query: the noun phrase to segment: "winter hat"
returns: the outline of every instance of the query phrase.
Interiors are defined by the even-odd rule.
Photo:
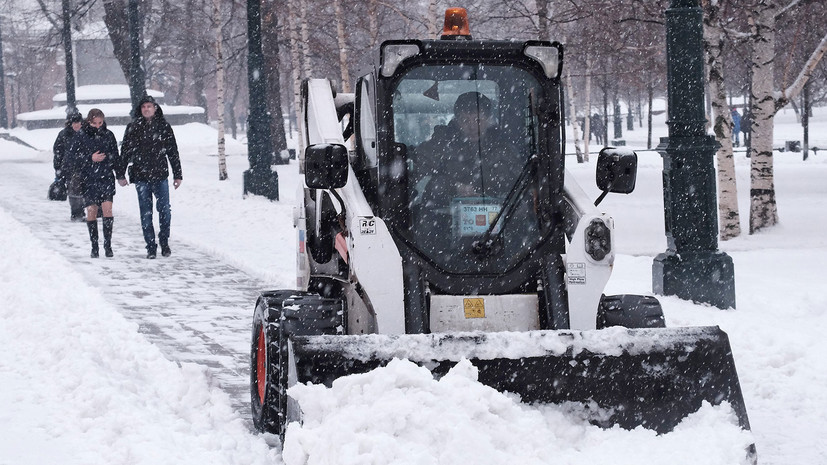
[[[490,116],[492,112],[492,102],[488,97],[480,93],[472,91],[461,94],[454,103],[454,114],[463,113],[477,113]]]
[[[74,123],[83,121],[83,117],[81,113],[77,111],[74,111],[67,116],[67,122],[71,124]]]
[[[157,103],[155,100],[151,95],[146,94],[139,100],[138,105],[139,106],[143,105],[145,103],[152,103],[156,105],[157,107]]]

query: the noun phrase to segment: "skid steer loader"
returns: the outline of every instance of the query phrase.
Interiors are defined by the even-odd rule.
[[[298,243],[298,289],[262,292],[255,307],[251,352],[251,391],[253,420],[257,430],[283,435],[288,422],[300,420],[300,409],[285,392],[293,383],[330,383],[338,377],[369,371],[397,357],[420,363],[439,376],[464,357],[479,367],[479,382],[519,395],[524,403],[576,402],[592,407],[596,424],[668,432],[703,403],[730,402],[743,429],[749,424],[727,335],[717,327],[666,329],[660,303],[652,296],[602,294],[614,261],[613,223],[565,172],[561,74],[563,50],[557,42],[471,40],[465,11],[447,11],[445,31],[441,40],[390,40],[380,46],[377,70],[358,79],[354,94],[337,94],[326,79],[307,79],[302,85],[304,151],[300,161],[304,180],[294,214]],[[630,193],[635,185],[637,155],[627,148],[604,148],[598,156],[596,182],[603,193]]]

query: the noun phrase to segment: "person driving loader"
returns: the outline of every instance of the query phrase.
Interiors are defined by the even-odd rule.
[[[436,126],[430,139],[419,145],[416,149],[418,163],[417,170],[421,177],[417,185],[421,202],[430,207],[446,206],[455,197],[488,196],[493,197],[504,196],[509,186],[503,175],[509,171],[501,169],[504,163],[514,163],[518,158],[495,124],[494,111],[492,100],[480,92],[472,91],[461,94],[454,103],[452,120],[446,125]]]

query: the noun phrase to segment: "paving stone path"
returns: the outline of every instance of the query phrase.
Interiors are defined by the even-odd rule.
[[[249,418],[249,368],[250,324],[255,301],[264,284],[209,254],[178,240],[171,242],[173,256],[147,260],[138,218],[116,217],[113,238],[114,258],[105,258],[89,259],[89,240],[85,223],[70,223],[68,202],[46,202],[42,168],[17,161],[8,163],[0,157],[0,207],[11,213],[50,249],[63,256],[128,319],[138,324],[139,330],[171,360],[181,363],[190,362],[206,366],[222,388],[230,395],[234,406],[243,418]]]

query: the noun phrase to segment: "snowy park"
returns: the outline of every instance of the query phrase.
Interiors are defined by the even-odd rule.
[[[824,147],[804,161],[800,152],[773,153],[779,225],[718,244],[734,260],[737,307],[724,310],[659,295],[669,327],[717,325],[728,332],[752,430],[740,430],[728,405],[706,406],[660,437],[650,430],[601,429],[588,423],[574,408],[525,404],[476,382],[475,368],[463,362],[438,382],[425,370],[402,360],[370,373],[343,378],[332,387],[296,386],[291,393],[301,404],[305,421],[290,425],[283,450],[275,436],[256,434],[249,418],[250,322],[258,290],[296,287],[294,208],[299,187],[298,162],[278,166],[280,199],[277,203],[255,195],[243,199],[241,172],[249,167],[244,143],[228,138],[228,180],[219,182],[215,129],[197,122],[174,127],[181,153],[185,183],[172,193],[172,257],[145,260],[134,187],[119,187],[114,202],[113,258],[89,259],[86,228],[70,221],[67,203],[46,201],[46,191],[53,178],[51,146],[58,129],[12,130],[10,134],[27,145],[0,139],[0,342],[0,464],[289,464],[600,464],[739,464],[747,446],[755,443],[760,464],[827,464],[827,392],[827,341],[827,292],[824,287],[827,240],[824,235],[827,164],[827,108],[814,108],[809,147]],[[614,217],[618,255],[606,293],[652,293],[652,258],[665,250],[661,155],[645,149],[647,131],[637,125],[624,139],[639,154],[638,184],[632,195],[610,195],[599,207]],[[736,147],[735,158],[742,229],[747,232],[750,160]],[[801,138],[801,128],[791,108],[775,116],[775,147]],[[594,152],[592,162],[579,164],[571,154],[566,167],[590,195],[596,198]],[[655,117],[655,137],[667,136],[663,113]],[[111,127],[120,141],[124,127]]]

